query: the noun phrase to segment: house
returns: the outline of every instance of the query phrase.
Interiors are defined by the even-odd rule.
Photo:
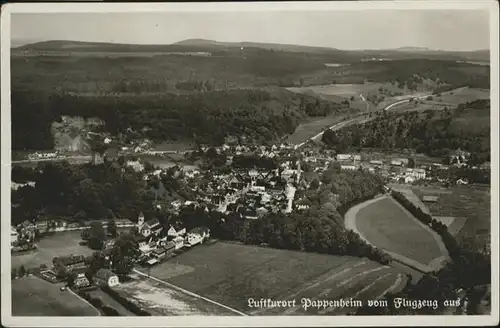
[[[138,161],[128,161],[126,164],[127,166],[132,168],[134,171],[139,172],[143,171],[145,166]]]
[[[354,171],[356,170],[356,166],[352,165],[341,165],[341,170],[346,171]]]
[[[19,241],[18,240],[19,235],[15,228],[13,227],[11,227],[11,235],[10,233],[11,237],[10,239],[11,241],[11,246]]]
[[[422,201],[425,202],[432,203],[436,203],[438,201],[438,197],[437,196],[425,195],[427,196],[423,196]]]
[[[191,247],[198,244],[202,243],[206,240],[210,238],[210,229],[209,229],[205,227],[197,227],[188,232],[185,239],[185,244],[187,247]]]
[[[171,226],[168,230],[168,236],[174,238],[172,237],[182,236],[186,234],[186,230],[187,229],[178,227],[178,229],[177,229],[173,226]]]
[[[414,182],[416,180],[411,176],[408,176],[404,177],[404,182],[408,184],[410,184]]]
[[[143,236],[147,237],[151,235],[151,234],[156,235],[158,235],[163,228],[159,221],[155,218],[148,221],[141,227],[140,232]]]
[[[90,286],[91,283],[90,282],[86,276],[82,273],[81,273],[79,274],[78,274],[74,281],[74,287],[78,288],[82,288]]]
[[[258,219],[259,217],[256,211],[254,210],[247,210],[242,212],[243,216],[246,219],[255,220],[253,219]]]
[[[149,238],[142,235],[135,237],[135,242],[137,243],[139,251],[141,251],[142,254],[149,254],[152,250],[153,249],[152,244],[152,240],[149,236]]]
[[[354,155],[353,158],[354,161],[361,161],[362,157],[361,159],[361,155]]]
[[[115,286],[119,284],[119,280],[118,276],[111,271],[107,269],[99,269],[96,273],[94,277],[94,283],[97,285],[103,285],[103,284],[108,286],[111,287]]]
[[[337,154],[336,158],[338,162],[339,161],[349,161],[353,159],[353,156],[350,154]]]
[[[392,166],[401,166],[404,164],[400,161],[398,160],[392,160],[391,163]]]
[[[109,249],[113,247],[115,243],[115,240],[114,239],[110,239],[105,241],[104,240],[103,247],[105,249]]]
[[[83,255],[68,255],[70,256],[63,257],[59,257],[59,262],[67,269],[71,271],[74,270],[83,268],[87,266],[85,262],[85,256]]]
[[[418,179],[425,179],[426,173],[427,172],[423,169],[416,169],[408,168],[406,171],[406,175],[411,177],[417,180]]]
[[[382,166],[383,164],[384,163],[380,160],[372,160],[371,159],[370,164],[378,166]]]

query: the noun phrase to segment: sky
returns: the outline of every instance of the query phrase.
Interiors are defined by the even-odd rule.
[[[240,12],[226,13],[222,12],[134,13],[75,13],[11,14],[11,33],[12,46],[18,46],[24,43],[51,40],[64,40],[106,42],[138,44],[169,44],[186,39],[199,38],[227,42],[249,41],[329,47],[347,50],[372,49],[392,49],[402,47],[423,47],[438,50],[464,51],[484,49],[489,49],[489,15],[487,11],[475,10],[433,10],[312,11],[308,12],[286,11]]]

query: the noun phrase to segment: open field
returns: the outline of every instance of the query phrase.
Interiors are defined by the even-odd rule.
[[[446,226],[450,234],[454,235],[458,234],[465,224],[467,220],[466,218],[449,217],[439,216],[434,216],[434,220],[435,219],[439,221]]]
[[[424,188],[414,188],[413,190],[416,195],[421,198],[425,195],[435,195],[439,197],[437,203],[428,204],[431,214],[437,216],[448,216],[467,219],[460,232],[456,235],[460,238],[465,238],[473,240],[481,247],[489,238],[491,226],[491,197],[489,188],[472,186],[457,186],[448,189],[449,193],[436,193],[435,191]]]
[[[441,93],[440,95],[432,95],[430,99],[419,99],[417,103],[405,103],[397,106],[400,111],[414,110],[418,111],[433,110],[442,110],[446,107],[450,109],[456,107],[460,104],[473,101],[480,99],[490,99],[490,94],[489,90],[465,87]],[[472,116],[476,116],[475,112]]]
[[[406,282],[406,276],[398,270],[365,259],[343,256],[335,256],[258,247],[219,242],[214,244],[199,246],[151,269],[151,275],[157,278],[249,314],[313,314],[312,309],[306,312],[299,306],[301,298],[332,299],[363,299],[381,297],[383,292],[391,288],[398,289],[402,288]],[[248,307],[248,298],[260,299],[267,298],[279,300],[296,300],[296,307],[262,310]],[[333,311],[338,314],[343,312]]]
[[[437,239],[439,237],[427,227],[423,225],[392,198],[387,197],[383,197],[365,207],[360,209],[356,216],[356,225],[359,232],[372,244],[382,249],[402,255],[425,265],[429,265],[437,258],[444,256],[442,247]]]
[[[33,276],[17,279],[12,281],[12,316],[98,316],[99,312],[89,304],[68,290],[64,291],[60,291],[61,284],[53,284]]]
[[[11,256],[11,263],[12,267],[16,267],[23,265],[26,267],[37,267],[42,264],[51,265],[53,257],[62,256],[73,254],[91,255],[94,251],[86,246],[79,245],[81,238],[81,231],[68,231],[66,232],[57,232],[52,235],[43,237],[38,243],[37,241],[38,249],[34,251],[22,254],[16,254]]]
[[[293,144],[298,144],[313,137],[319,133],[327,129],[333,125],[345,119],[345,117],[341,115],[332,115],[323,118],[313,119],[298,125],[293,134],[288,136],[287,141]]]
[[[321,85],[287,88],[289,90],[293,92],[307,94],[337,102],[348,100],[351,108],[357,109],[361,111],[369,111],[374,110],[377,108],[380,101],[390,103],[392,99],[397,100],[399,95],[406,92],[390,83],[364,83],[362,84],[339,84]],[[373,102],[371,97],[377,97],[379,99],[376,104]]]
[[[131,282],[124,283],[112,288],[125,296],[125,297],[145,310],[155,316],[184,315],[234,315],[236,314],[222,307],[204,300],[171,288],[157,280],[151,279],[141,275],[135,274],[131,276],[135,279]]]

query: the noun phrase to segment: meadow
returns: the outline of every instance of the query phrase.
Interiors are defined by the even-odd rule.
[[[360,209],[356,216],[356,227],[366,240],[377,247],[398,254],[427,265],[437,258],[443,256],[440,246],[432,232],[422,225],[394,200],[388,197],[384,197],[373,203],[365,207]]]
[[[90,255],[94,252],[86,246],[78,244],[81,240],[81,231],[68,231],[66,232],[57,232],[43,238],[37,242],[38,249],[27,253],[13,254],[11,257],[11,267],[18,267],[23,265],[27,268],[38,267],[43,264],[50,266],[54,257],[67,256],[71,254],[78,255]]]
[[[271,315],[276,314],[343,314],[354,309],[335,309],[331,312],[318,313],[322,311],[310,309],[306,312],[300,307],[300,299],[305,298],[334,299],[371,299],[381,297],[387,290],[398,290],[405,285],[407,278],[402,272],[389,266],[384,266],[366,259],[343,256],[335,256],[258,247],[219,242],[209,245],[201,245],[170,260],[154,267],[150,271],[151,276],[162,280],[249,314]],[[296,306],[284,309],[255,309],[248,306],[248,298],[267,298],[285,300],[296,300]]]
[[[436,193],[435,191],[424,188],[413,188],[414,193],[421,198],[426,195],[433,195],[438,196],[438,202],[427,204],[431,214],[434,216],[439,216],[459,218],[465,218],[466,220],[463,226],[457,234],[458,239],[467,239],[474,242],[478,247],[482,247],[489,239],[491,228],[491,195],[489,187],[475,186],[458,186],[447,189],[448,193]]]
[[[60,289],[61,284],[53,284],[33,276],[29,276],[18,279],[12,280],[12,316],[100,316],[99,312],[89,304],[68,290],[62,292]]]

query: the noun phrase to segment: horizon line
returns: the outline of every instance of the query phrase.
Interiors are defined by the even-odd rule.
[[[68,42],[91,43],[122,45],[151,46],[166,46],[175,45],[181,42],[191,40],[208,41],[218,43],[250,43],[268,45],[296,46],[300,47],[317,48],[321,48],[326,50],[349,51],[396,51],[407,48],[420,49],[424,51],[435,52],[459,52],[457,53],[471,52],[492,51],[488,48],[470,49],[469,50],[461,49],[435,49],[422,46],[413,46],[407,45],[394,48],[380,48],[376,49],[372,48],[358,48],[354,49],[340,48],[336,48],[327,46],[315,45],[310,45],[287,43],[272,42],[252,41],[221,41],[210,39],[192,37],[194,38],[183,39],[172,43],[154,44],[156,43],[132,43],[122,42],[102,41],[80,40],[68,40],[58,39],[36,40],[27,38],[11,39],[11,49],[22,47],[27,45],[48,42]],[[26,43],[12,47],[13,40],[15,42],[26,42]]]

